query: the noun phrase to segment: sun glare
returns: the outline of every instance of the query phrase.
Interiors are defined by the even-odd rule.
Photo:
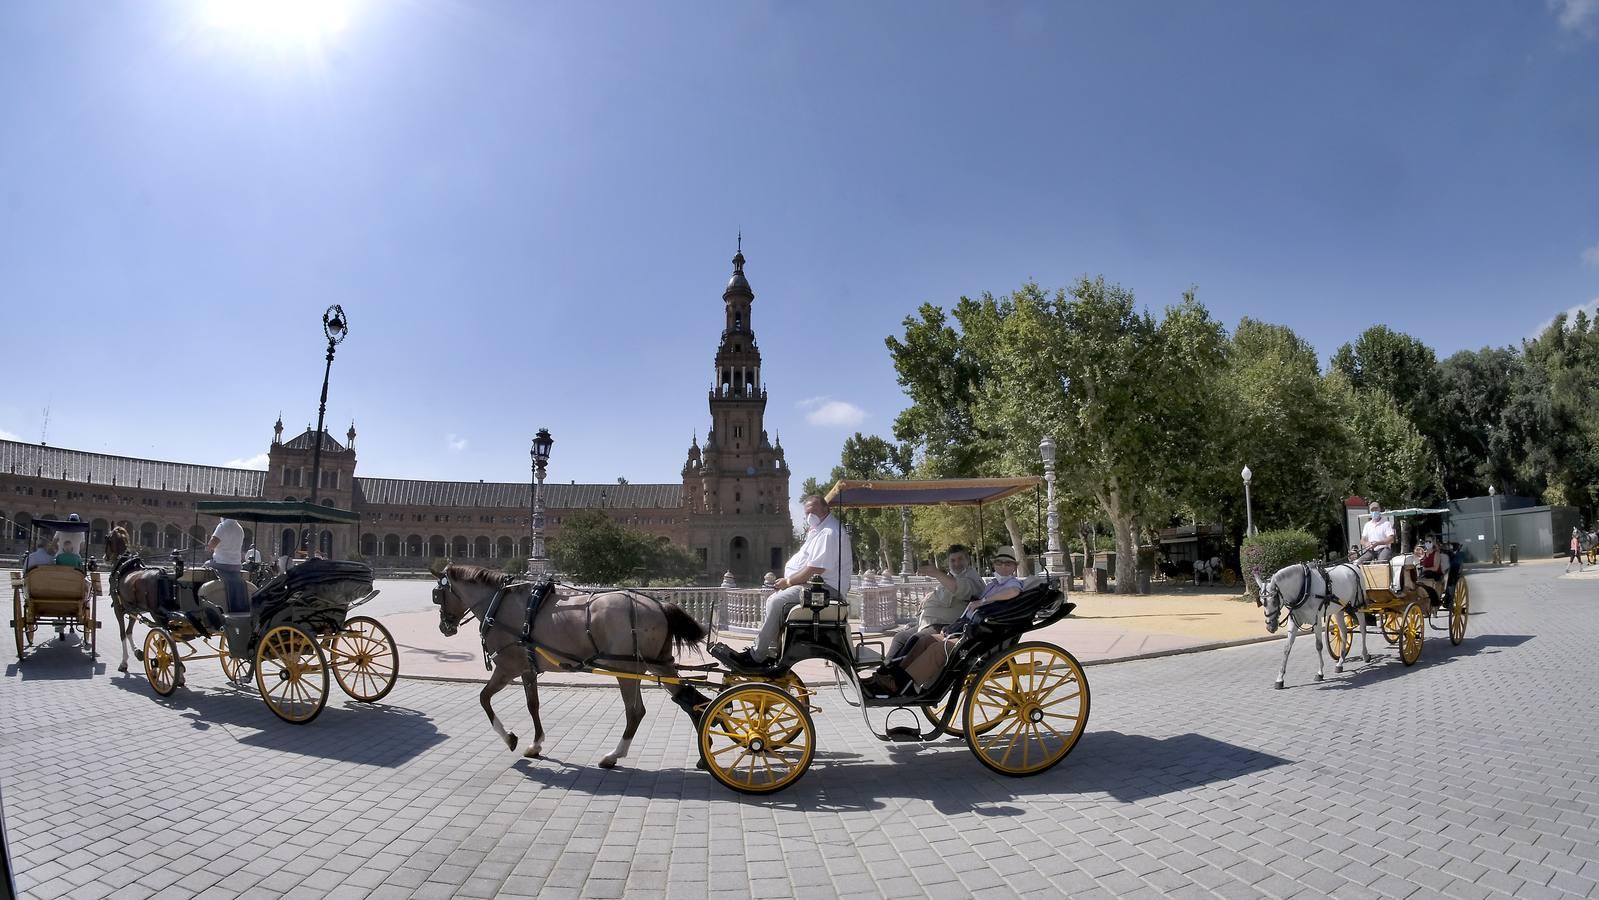
[[[214,29],[273,44],[303,43],[308,44],[322,44],[335,37],[347,27],[355,10],[356,0],[203,0],[200,11],[202,21]]]

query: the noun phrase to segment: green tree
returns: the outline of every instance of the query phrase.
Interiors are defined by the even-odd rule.
[[[1341,345],[1332,358],[1332,369],[1341,373],[1357,392],[1382,390],[1396,403],[1400,411],[1428,438],[1436,437],[1439,423],[1431,403],[1439,388],[1438,365],[1435,352],[1419,339],[1393,330],[1384,325],[1374,325],[1360,334],[1354,342]]]
[[[557,569],[578,581],[590,584],[620,584],[681,583],[698,574],[700,566],[696,558],[662,538],[622,525],[600,511],[583,511],[567,517],[560,533],[548,546]]]
[[[905,340],[889,339],[889,348],[913,406],[896,420],[896,437],[925,443],[930,468],[970,467],[947,474],[995,474],[1039,471],[1037,448],[1043,433],[1054,434],[1061,483],[1091,498],[1114,529],[1118,551],[1118,590],[1134,589],[1138,525],[1156,522],[1209,483],[1219,447],[1212,437],[1226,352],[1224,332],[1190,293],[1158,319],[1135,308],[1133,295],[1118,286],[1084,278],[1070,290],[1049,294],[1031,282],[1004,299],[961,300],[954,309],[958,332],[935,307],[923,306],[919,319],[907,319]],[[935,404],[961,405],[959,413],[929,407]],[[972,429],[963,442],[958,428]]]
[[[1338,394],[1321,373],[1315,349],[1287,327],[1244,318],[1232,335],[1223,392],[1229,401],[1220,415],[1231,424],[1232,463],[1215,470],[1222,483],[1198,501],[1195,517],[1234,524],[1234,536],[1241,539],[1246,518],[1239,476],[1240,465],[1249,464],[1253,474],[1251,497],[1257,529],[1305,529],[1319,535],[1340,522],[1341,499],[1354,487],[1350,422],[1343,417]]]

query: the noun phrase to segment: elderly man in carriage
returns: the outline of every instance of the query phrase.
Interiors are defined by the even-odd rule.
[[[736,651],[720,642],[708,648],[709,655],[736,671],[755,672],[763,670],[777,659],[781,632],[788,613],[802,604],[808,583],[813,576],[821,575],[831,598],[842,598],[847,594],[853,567],[853,558],[850,538],[822,496],[813,494],[804,499],[803,504],[806,513],[807,535],[803,545],[786,562],[784,577],[774,583],[775,592],[767,599],[764,617],[755,641],[748,650]]]

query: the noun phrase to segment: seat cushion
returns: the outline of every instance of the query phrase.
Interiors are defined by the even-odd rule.
[[[830,603],[827,607],[821,610],[820,621],[828,623],[839,623],[848,621],[849,608],[847,604]],[[786,621],[790,623],[809,623],[813,621],[812,610],[800,605],[791,609],[787,616]]]

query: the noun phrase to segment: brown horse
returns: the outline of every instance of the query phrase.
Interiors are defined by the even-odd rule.
[[[452,637],[469,614],[479,621],[487,656],[493,661],[493,671],[479,698],[494,731],[514,751],[519,739],[504,728],[490,704],[493,696],[520,675],[535,730],[533,742],[523,755],[532,759],[540,756],[545,734],[540,718],[536,679],[539,672],[562,668],[593,668],[677,678],[673,652],[704,641],[706,629],[675,604],[624,590],[568,596],[550,594],[531,615],[531,645],[521,642],[534,584],[510,579],[500,571],[467,565],[441,565],[431,570],[438,579],[433,601],[440,606],[440,632]],[[611,768],[626,754],[645,712],[639,679],[617,677],[626,715],[625,731],[615,750],[600,761],[600,767]],[[667,684],[672,700],[694,718],[694,707],[708,700],[691,685]]]
[[[158,569],[142,567],[128,551],[131,544],[131,537],[125,528],[119,525],[106,535],[106,557],[111,566],[109,589],[114,617],[118,625],[122,656],[118,671],[124,673],[128,672],[128,660],[134,625],[141,613],[155,614],[159,611],[158,587],[162,572]]]

